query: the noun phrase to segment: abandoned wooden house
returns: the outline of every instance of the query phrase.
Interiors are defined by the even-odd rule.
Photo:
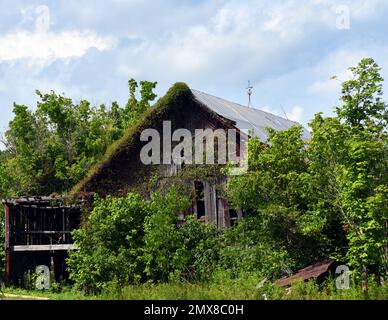
[[[247,107],[191,89],[185,83],[177,83],[152,107],[136,125],[128,129],[124,136],[110,147],[101,162],[91,169],[86,178],[73,188],[71,195],[96,193],[102,196],[122,196],[131,191],[141,193],[146,197],[156,190],[165,190],[169,184],[176,182],[178,177],[186,189],[191,190],[193,202],[191,207],[179,216],[183,220],[187,214],[196,214],[198,219],[216,224],[220,227],[229,227],[244,214],[242,210],[236,211],[230,208],[227,199],[219,187],[225,184],[227,177],[201,169],[205,166],[168,163],[164,163],[162,158],[160,164],[144,164],[140,158],[141,150],[148,142],[141,139],[141,133],[147,129],[153,129],[162,135],[165,120],[171,122],[171,130],[185,129],[194,137],[197,129],[212,129],[235,130],[237,134],[237,145],[233,151],[240,163],[243,157],[241,142],[249,136],[257,136],[263,144],[267,139],[267,126],[276,130],[283,130],[299,124],[297,123],[257,109]],[[69,206],[64,198],[41,197],[10,200],[4,201],[6,212],[6,261],[8,278],[16,283],[22,281],[24,273],[41,264],[48,266],[54,271],[57,279],[66,276],[65,258],[68,250],[73,248],[71,232],[79,226],[80,218],[80,206]],[[304,129],[303,138],[308,140],[309,132]],[[191,174],[178,176],[185,170]]]
[[[236,155],[237,162],[241,164],[244,156],[244,148],[241,144],[250,136],[257,136],[263,144],[267,141],[268,127],[278,131],[287,129],[300,124],[267,112],[237,104],[190,88],[185,83],[177,83],[158,101],[137,126],[130,128],[123,138],[112,146],[101,163],[90,171],[86,178],[73,189],[73,193],[86,192],[95,192],[101,195],[124,195],[131,191],[143,193],[146,197],[156,189],[164,190],[169,181],[176,181],[177,176],[193,194],[193,205],[184,214],[196,214],[198,219],[216,224],[220,227],[229,227],[239,218],[243,216],[244,212],[231,209],[227,199],[218,187],[224,185],[228,177],[218,174],[204,173],[202,169],[205,165],[168,163],[164,163],[161,154],[159,164],[143,164],[140,158],[142,148],[149,142],[141,140],[141,132],[150,128],[156,130],[161,136],[165,135],[163,122],[167,121],[171,123],[171,132],[182,128],[189,131],[192,139],[196,139],[198,129],[215,131],[221,129],[225,131],[230,130],[237,132],[237,143],[231,153]],[[150,178],[157,176],[159,184],[150,186]],[[303,128],[302,139],[309,139],[309,132]],[[180,171],[191,171],[191,174],[180,174]],[[213,151],[217,153],[217,145],[213,144]],[[210,143],[205,138],[200,144]]]

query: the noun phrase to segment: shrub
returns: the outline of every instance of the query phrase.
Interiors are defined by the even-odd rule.
[[[220,268],[229,270],[232,277],[238,277],[240,273],[248,272],[252,272],[265,277],[276,277],[282,274],[283,269],[293,264],[288,258],[287,252],[268,235],[266,230],[260,217],[248,217],[240,221],[236,226],[225,231],[225,247],[221,250],[220,261]]]
[[[122,284],[132,282],[140,281],[142,278],[142,272],[144,268],[142,258],[142,248],[144,241],[143,222],[149,211],[149,204],[143,200],[140,196],[133,194],[128,194],[128,196],[123,198],[108,197],[105,199],[96,199],[95,206],[85,226],[81,229],[74,231],[73,236],[78,247],[77,251],[70,252],[68,262],[70,274],[70,278],[74,280],[77,287],[81,287],[87,291],[94,291],[99,290],[103,287],[104,283],[115,280]]]

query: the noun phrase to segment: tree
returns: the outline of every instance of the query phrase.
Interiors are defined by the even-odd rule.
[[[388,117],[387,104],[383,100],[383,79],[380,74],[381,69],[372,58],[363,58],[357,66],[349,68],[353,75],[353,79],[346,81],[342,84],[342,94],[341,99],[343,103],[342,107],[337,107],[336,110],[339,119],[343,120],[354,130],[368,130],[378,134],[385,130],[386,132]]]
[[[83,178],[89,168],[101,158],[109,144],[121,137],[126,129],[139,119],[146,110],[150,108],[150,102],[157,98],[153,91],[157,82],[140,81],[139,100],[136,93],[137,82],[131,78],[129,82],[130,96],[125,107],[120,107],[115,101],[109,110],[103,105],[95,107],[85,100],[75,103],[69,98],[54,92],[44,94],[37,91],[38,100],[36,111],[32,111],[26,106],[13,103],[14,119],[9,123],[9,127],[2,142],[6,147],[5,151],[0,151],[0,199],[11,196],[46,195],[66,192],[76,183]],[[4,244],[4,209],[0,208],[0,242]],[[4,267],[4,253],[0,249],[0,274]]]
[[[129,82],[130,96],[126,105],[122,107],[114,102],[109,110],[103,105],[96,107],[91,106],[88,101],[83,100],[76,104],[69,98],[54,92],[43,94],[37,90],[38,99],[36,111],[32,111],[23,105],[14,104],[14,119],[10,122],[5,141],[7,156],[3,159],[0,169],[0,183],[7,183],[8,192],[13,196],[59,193],[65,192],[82,179],[90,167],[99,160],[111,143],[121,137],[126,129],[139,119],[146,110],[150,108],[150,102],[157,98],[153,91],[157,82],[140,81],[140,100],[136,96],[137,82],[131,78]]]
[[[380,68],[371,57],[361,60],[357,66],[350,68],[353,74],[353,79],[343,82],[342,97],[343,105],[337,109],[338,118],[342,121],[347,132],[344,143],[347,153],[340,163],[338,177],[338,194],[339,202],[342,206],[341,211],[348,226],[349,250],[347,256],[350,264],[363,270],[363,283],[364,291],[367,292],[366,274],[367,266],[378,266],[387,270],[387,234],[388,212],[387,202],[382,200],[387,198],[388,173],[387,134],[388,109],[386,104],[383,100],[383,79],[380,74]]]
[[[248,145],[248,158],[249,170],[246,175],[233,177],[228,184],[228,193],[233,206],[237,209],[242,209],[258,219],[252,220],[261,224],[254,229],[257,233],[256,242],[276,243],[287,252],[288,268],[299,268],[321,259],[334,252],[337,244],[343,242],[341,235],[337,233],[338,225],[336,219],[329,219],[310,205],[317,200],[315,194],[311,191],[307,144],[302,138],[302,127],[295,126],[283,131],[276,131],[268,128],[268,140],[264,145],[256,138],[250,138]]]
[[[383,100],[382,78],[379,73],[380,69],[373,59],[364,59],[355,67],[350,68],[354,78],[343,83],[341,100],[343,104],[336,108],[337,116],[325,118],[318,113],[310,124],[312,131],[311,141],[303,142],[300,137],[300,129],[292,128],[282,132],[269,131],[269,138],[266,144],[262,144],[256,139],[249,140],[249,170],[248,175],[231,179],[228,190],[235,207],[249,210],[266,221],[266,229],[279,243],[283,243],[286,250],[297,263],[304,264],[311,260],[330,255],[347,261],[358,274],[362,274],[364,292],[367,291],[366,272],[368,268],[381,273],[387,270],[387,227],[388,223],[387,196],[388,175],[387,138],[387,105]],[[312,245],[311,252],[306,251],[306,243]]]

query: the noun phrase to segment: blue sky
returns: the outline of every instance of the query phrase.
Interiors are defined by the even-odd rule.
[[[285,112],[289,118],[306,124],[318,111],[330,116],[334,105],[338,104],[340,81],[329,79],[336,74],[341,81],[348,78],[347,67],[354,65],[363,57],[372,56],[383,68],[383,76],[388,76],[388,1],[384,0],[304,0],[238,1],[232,0],[194,1],[162,0],[146,1],[134,0],[88,1],[84,0],[42,1],[0,0],[1,8],[8,8],[0,12],[0,132],[4,132],[12,115],[12,105],[14,101],[34,108],[36,104],[35,90],[62,92],[75,100],[88,99],[95,104],[117,102],[124,103],[128,94],[127,79],[158,81],[157,93],[160,98],[174,82],[183,81],[193,88],[243,104],[248,103],[245,88],[249,79],[254,87],[252,106],[281,115]]]

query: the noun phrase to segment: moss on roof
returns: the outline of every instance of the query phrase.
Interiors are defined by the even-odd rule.
[[[155,123],[161,120],[169,111],[183,106],[183,102],[194,99],[193,95],[189,87],[184,83],[175,83],[162,98],[157,101],[153,107],[146,111],[142,118],[133,126],[127,129],[122,138],[121,138],[110,145],[102,159],[89,170],[84,179],[74,186],[70,192],[73,195],[85,191],[89,184],[95,179],[117,158],[124,153],[128,151],[139,142],[140,133],[145,129],[150,128]]]

